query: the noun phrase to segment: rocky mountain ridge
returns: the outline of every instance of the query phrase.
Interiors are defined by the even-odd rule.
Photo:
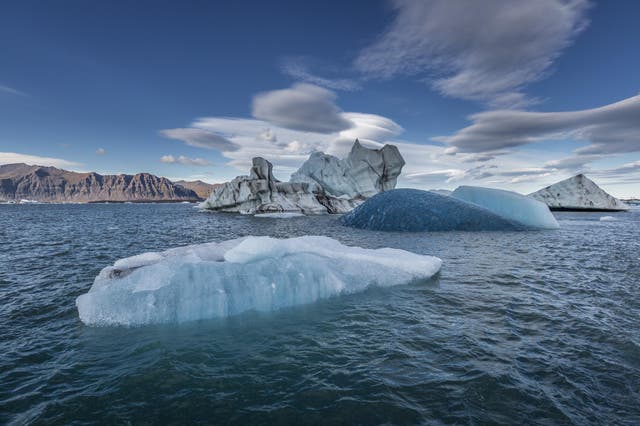
[[[208,198],[213,190],[223,185],[224,184],[219,183],[215,184],[211,184],[204,182],[200,180],[190,181],[181,180],[177,180],[172,183],[193,191],[197,194],[200,199],[204,200]]]
[[[97,202],[166,202],[197,201],[201,199],[196,192],[183,186],[176,184],[165,178],[146,173],[111,175],[102,175],[94,172],[82,173],[69,171],[53,167],[49,167],[17,163],[0,165],[0,200],[11,201],[25,199],[43,202],[76,202],[80,203]]]

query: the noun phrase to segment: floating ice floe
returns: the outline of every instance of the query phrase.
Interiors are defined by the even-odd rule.
[[[292,212],[276,212],[272,213],[267,213],[255,214],[254,217],[259,218],[270,218],[283,219],[301,217],[305,217],[306,215],[302,213]]]
[[[81,321],[91,326],[118,325],[139,325],[157,323],[170,323],[229,316],[252,310],[259,311],[272,311],[291,306],[305,304],[335,296],[359,292],[373,286],[392,286],[430,278],[440,270],[441,259],[391,248],[369,249],[346,246],[328,237],[307,236],[287,239],[278,239],[267,237],[249,237],[222,242],[181,247],[161,252],[151,252],[119,260],[112,266],[104,268],[96,278],[89,292],[78,297],[76,303]]]
[[[528,228],[520,223],[498,215],[480,206],[449,196],[441,195],[433,192],[414,189],[397,189],[380,193],[369,199],[349,213],[343,216],[341,220],[344,225],[364,229],[382,231],[402,231],[411,232],[434,231],[471,231],[522,230]]]
[[[598,219],[601,221],[617,221],[618,219],[616,217],[610,216],[603,216]]]
[[[559,224],[545,203],[515,192],[497,189],[471,186],[460,186],[450,195],[461,200],[475,204],[488,210],[500,216],[522,224],[526,227],[540,229],[555,229],[559,228]]]

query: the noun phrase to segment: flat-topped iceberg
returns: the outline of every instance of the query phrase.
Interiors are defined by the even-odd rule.
[[[396,189],[377,194],[340,219],[344,225],[368,230],[417,232],[428,231],[475,231],[520,230],[527,228],[521,224],[496,214],[480,206],[460,200],[450,196],[441,195],[433,192],[414,189]]]
[[[540,229],[555,229],[559,228],[559,224],[545,203],[515,192],[497,189],[471,186],[460,186],[450,195],[461,200],[475,204],[488,210],[500,216],[522,224],[526,227]]]
[[[346,246],[328,237],[307,236],[287,239],[278,239],[267,237],[249,237],[222,242],[181,247],[161,252],[151,252],[119,260],[112,266],[104,268],[96,278],[89,292],[78,297],[76,303],[81,321],[91,326],[118,325],[138,325],[158,323],[175,323],[201,319],[224,317],[248,311],[272,311],[291,306],[310,303],[338,295],[360,292],[372,286],[392,286],[430,278],[440,270],[441,259],[391,248],[369,249]]]

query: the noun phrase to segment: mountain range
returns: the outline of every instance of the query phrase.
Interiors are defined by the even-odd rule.
[[[183,181],[173,182],[166,178],[147,173],[111,175],[103,175],[93,172],[81,173],[50,167],[17,163],[0,165],[0,200],[8,201],[31,200],[43,202],[164,202],[199,201],[205,199],[214,186],[201,181],[191,182]]]

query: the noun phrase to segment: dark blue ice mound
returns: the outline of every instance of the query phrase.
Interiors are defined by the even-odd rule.
[[[414,189],[397,189],[377,194],[341,218],[342,225],[363,229],[382,231],[400,231],[411,232],[434,231],[501,231],[524,230],[524,226],[481,207],[452,197],[438,194],[433,192]]]

